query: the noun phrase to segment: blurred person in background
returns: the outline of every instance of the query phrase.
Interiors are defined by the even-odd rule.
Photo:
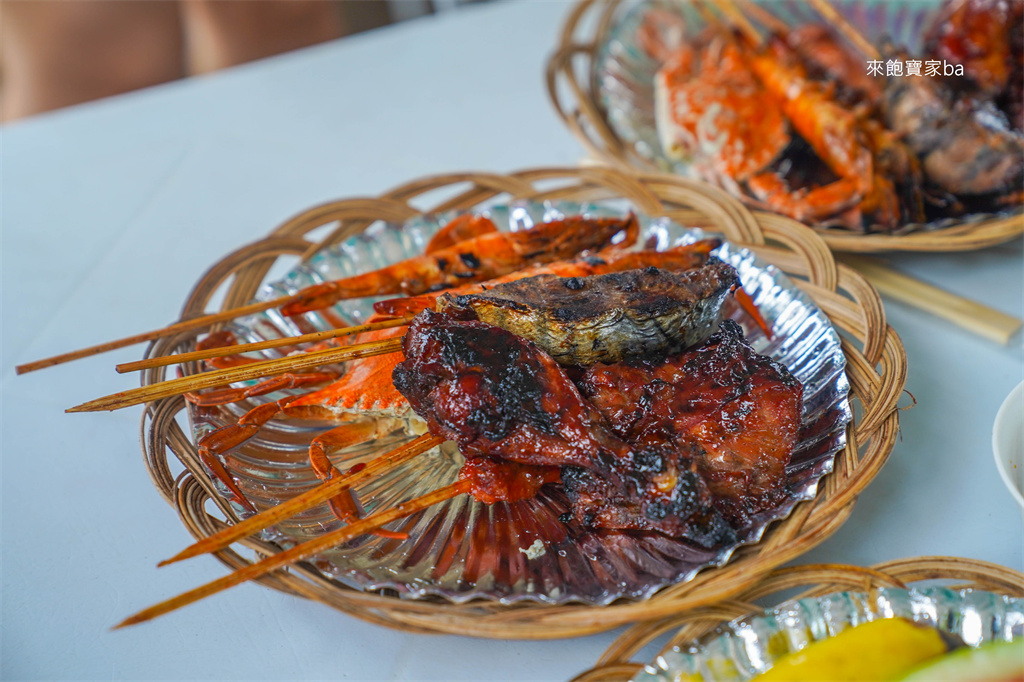
[[[339,2],[328,0],[1,0],[0,5],[0,91],[3,120],[10,120],[230,66],[333,39],[355,31],[389,22],[385,1]]]

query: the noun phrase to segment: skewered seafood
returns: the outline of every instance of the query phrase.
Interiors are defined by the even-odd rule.
[[[617,235],[622,237],[620,244],[627,247],[635,240],[638,226],[634,215],[625,218],[589,219],[578,216],[536,225],[532,229],[513,232],[489,231],[423,255],[411,258],[373,272],[311,286],[298,293],[296,300],[282,307],[282,314],[292,316],[327,307],[341,299],[392,294],[414,295],[471,282],[486,281],[530,266],[569,258],[587,249],[598,249],[610,244]]]
[[[671,273],[652,268],[603,276],[559,278],[549,274],[497,285],[480,294],[442,295],[440,308],[463,314],[482,315],[517,331],[528,330],[533,338],[559,339],[553,344],[571,364],[620,359],[628,352],[673,352],[704,339],[717,325],[724,296],[739,285],[733,269],[714,259],[702,268],[682,273]],[[408,413],[409,406],[388,379],[398,356],[384,356],[364,360],[329,387],[303,396],[292,396],[253,408],[237,422],[217,430],[199,440],[199,456],[243,504],[249,505],[216,458],[247,441],[272,418],[281,415],[305,417],[330,417],[342,423],[311,441],[309,457],[316,475],[326,481],[341,475],[327,456],[328,449],[345,447],[401,429],[422,432]],[[294,377],[278,377],[244,389],[224,389],[189,397],[198,404],[216,404],[256,395],[304,380],[305,374]],[[670,250],[662,262],[690,265],[706,258],[715,241]],[[584,271],[608,270],[637,262],[621,252],[609,261],[591,259],[578,262]],[[336,517],[351,522],[358,506],[345,490],[330,502]],[[308,374],[309,384],[337,377],[330,371]],[[399,328],[372,333],[381,339],[401,333]],[[601,310],[595,314],[587,309],[597,304]],[[554,269],[567,273],[569,264]],[[644,262],[653,254],[638,254]],[[655,284],[657,290],[644,291]]]
[[[221,389],[186,396],[196,405],[219,405],[268,394],[293,384],[297,386],[330,383],[325,388],[255,406],[235,423],[226,425],[202,437],[198,444],[199,455],[211,470],[228,488],[237,501],[252,512],[253,508],[218,459],[249,440],[273,418],[282,417],[331,420],[339,425],[313,439],[309,451],[309,458],[317,477],[328,481],[342,474],[330,462],[328,452],[398,431],[414,434],[423,432],[422,422],[410,414],[409,405],[391,382],[391,372],[401,358],[396,354],[365,358],[352,364],[344,374],[328,368],[300,375],[284,375],[267,379],[249,387]],[[577,260],[552,264],[505,276],[509,281],[532,276],[542,270],[577,278],[596,273],[609,273],[657,263],[669,268],[689,269],[707,261],[710,252],[721,243],[716,240],[705,240],[660,252],[629,252],[613,250],[602,258],[589,256]],[[713,293],[713,303],[700,306],[708,319],[718,320],[718,309],[727,290],[735,286],[736,279],[716,270],[705,274],[725,287]],[[349,521],[357,506],[345,494],[330,502],[337,518]],[[404,333],[400,327],[359,335],[354,342],[364,344],[396,337]],[[417,310],[432,305],[437,295],[393,300],[397,303],[416,301]],[[488,285],[472,285],[452,292],[482,290]],[[408,306],[400,312],[407,314]]]
[[[923,169],[929,181],[953,195],[974,195],[998,193],[1019,187],[1024,171],[1024,139],[1008,129],[998,116],[976,101],[962,99],[956,103],[956,96],[938,80],[923,79],[892,79],[885,92],[883,110],[886,124],[906,141],[915,154],[921,158]]]
[[[520,513],[513,510],[533,509],[539,503],[550,513],[551,508],[547,506],[553,502],[559,508],[554,514],[561,513],[564,497],[560,489],[549,489],[541,496],[540,501],[523,501],[512,506],[499,500],[518,499],[529,495],[539,487],[543,488],[563,475],[561,467],[554,468],[531,464],[522,464],[509,468],[506,462],[491,459],[473,458],[462,474],[463,480],[413,500],[403,501],[391,510],[374,512],[367,519],[356,521],[349,526],[340,528],[294,548],[277,554],[258,564],[240,571],[174,599],[126,620],[123,625],[139,622],[235,584],[262,575],[267,571],[314,555],[338,544],[372,531],[384,524],[420,510],[424,510],[427,506],[448,500],[453,496],[475,491],[481,498],[498,501],[494,509],[481,512],[485,519],[493,514],[495,519],[510,513]],[[597,547],[599,553],[614,552],[613,547],[631,547],[638,542],[637,548],[650,547],[650,552],[672,548],[672,555],[660,555],[672,564],[664,566],[679,571],[688,572],[705,565],[716,556],[722,557],[721,550],[697,550],[701,542],[716,542],[706,532],[708,527],[705,521],[711,515],[721,516],[717,509],[708,506],[711,495],[707,495],[695,513],[690,526],[694,535],[689,541],[672,540],[663,536],[660,532],[636,534],[632,532],[607,534],[599,528],[586,536],[590,538],[584,541],[584,545],[577,546],[577,539],[581,523],[572,518],[560,537],[541,535],[545,544],[552,543],[549,550],[559,547],[558,557],[565,548],[571,557],[577,552],[588,552]],[[535,569],[549,565],[549,561],[560,561],[551,550],[543,559],[543,546],[537,556],[529,556],[529,562],[517,554],[514,547],[527,548],[531,540],[523,540],[522,530],[512,530],[511,555],[503,555],[501,548],[508,544],[501,540],[503,529],[495,528],[499,557],[493,557],[493,551],[484,547],[493,547],[488,540],[486,545],[480,545],[479,551],[492,556],[494,561],[509,562],[510,578],[518,577],[521,570],[529,574]],[[337,484],[327,484],[300,496],[305,500],[302,504],[292,504],[295,500],[291,500],[281,505],[281,513],[289,515],[308,508],[310,504],[321,502],[344,485],[354,485],[360,481],[367,480],[363,473],[373,470],[375,476],[385,471],[384,465],[378,466],[378,460],[373,460],[364,470],[336,479]],[[412,546],[406,545],[414,555],[419,556],[426,550],[426,543],[436,547],[433,532],[449,522],[440,520],[454,518],[446,514],[443,518],[430,515],[409,517],[398,530],[421,528],[424,521],[430,522],[426,537],[419,540]],[[262,526],[265,521],[257,521],[258,517],[252,517],[253,523],[243,522],[226,529],[214,543],[203,543],[204,549],[195,551],[203,552],[225,546],[223,538],[237,538],[250,534]],[[464,575],[480,575],[473,566],[479,566],[475,550],[470,550]],[[482,507],[476,505],[468,506],[466,500],[452,501],[453,508],[446,503],[446,509],[473,509],[474,518]],[[408,444],[410,448],[416,443],[418,448],[435,446],[441,439],[421,437]],[[469,533],[473,534],[472,548],[484,541],[483,536],[477,537],[477,525],[466,528],[465,542],[469,542]],[[754,537],[751,533],[759,532],[763,525],[758,525],[744,530],[739,536],[741,541],[748,541]],[[451,556],[446,543],[441,551],[443,556],[436,557],[439,566],[448,566],[450,561],[443,558]],[[544,522],[546,531],[558,527],[553,514]],[[803,491],[798,474],[794,480],[794,491],[801,496]],[[391,462],[399,459],[396,452],[382,456],[379,460]],[[456,534],[444,542],[462,543],[462,534]],[[615,583],[606,583],[603,579],[600,584],[615,592]],[[182,552],[176,559],[188,556],[196,556],[194,552]],[[460,529],[464,519],[461,515],[454,522]],[[367,545],[393,547],[393,543],[377,543]],[[288,517],[269,514],[266,518],[284,519]],[[616,568],[611,575],[601,574],[614,582]],[[782,507],[786,512],[792,505],[791,499]],[[550,366],[559,367],[555,362],[548,360]],[[641,558],[648,549],[640,549]],[[485,564],[490,565],[491,559],[484,559]],[[684,553],[679,555],[673,554],[676,550]],[[677,577],[684,573],[672,573]],[[570,371],[574,379],[579,378]],[[626,594],[640,594],[630,591]],[[449,569],[441,567],[442,572]],[[531,551],[537,548],[530,546]],[[409,461],[407,457],[401,461]]]
[[[863,56],[856,55],[825,25],[789,26],[758,5],[742,0],[743,14],[728,0],[717,0],[702,11],[707,27],[686,37],[687,22],[662,8],[647,10],[635,38],[652,59],[663,62],[654,79],[654,117],[663,152],[668,158],[689,164],[697,174],[751,203],[814,224],[880,231],[970,212],[998,211],[1022,202],[1021,182],[1024,178],[1024,140],[1018,131],[1024,119],[1021,85],[1024,79],[1024,5],[993,0],[951,1],[929,31],[924,58],[940,57],[966,65],[969,78],[947,79],[928,74],[874,78],[864,68]],[[908,56],[887,47],[884,58],[862,40],[854,42],[872,59],[896,58],[902,64]],[[764,38],[750,22],[751,18],[770,30]]]
[[[395,362],[394,356],[379,356],[369,358],[355,364],[351,370],[332,386],[305,396],[290,397],[277,403],[256,407],[249,413],[262,423],[274,416],[320,417],[344,421],[343,426],[359,426],[360,419],[375,415],[385,420],[407,414],[409,407],[390,381]],[[650,268],[652,263],[683,269],[707,261],[709,253],[720,245],[719,240],[705,240],[688,245],[675,247],[663,252],[642,251],[629,253],[615,251],[604,254],[604,258],[586,256],[571,262],[556,263],[502,278],[502,282],[541,271],[545,273],[555,271],[568,275],[605,271],[634,266]],[[335,493],[347,491],[348,486],[342,484],[351,481],[353,485],[371,471],[383,470],[389,461],[395,464],[434,446],[424,443],[399,458],[396,452],[373,461],[364,469],[353,469],[343,476],[334,471],[322,488],[331,492],[322,496],[312,491],[233,527],[227,537],[240,537],[266,526],[252,523],[263,517],[282,519],[295,512],[327,499]],[[771,339],[771,331],[747,296],[747,313],[752,315],[752,321],[763,329],[766,336]],[[391,409],[377,409],[385,407],[374,396],[379,397],[385,386],[395,398],[387,401]],[[467,285],[455,291],[470,292],[487,290],[485,285]],[[417,304],[417,311],[433,305],[434,297],[424,297]],[[315,441],[311,446],[310,457],[324,452]],[[216,447],[217,436],[208,434],[214,442],[200,441],[200,446]],[[229,389],[255,394],[260,393],[258,385],[244,389]],[[213,550],[218,540],[210,548],[186,553],[179,558]],[[517,480],[531,480],[537,477],[525,474],[511,477]],[[346,500],[345,509],[352,510],[358,508],[354,502]],[[306,507],[295,504],[308,497],[310,501]],[[230,434],[232,429],[238,431],[239,427],[232,425],[223,429]],[[243,418],[243,428],[251,428],[250,420]],[[224,441],[234,447],[244,441]],[[386,329],[383,334],[397,334],[398,330]],[[409,444],[410,448],[426,436],[421,436]],[[506,475],[500,480],[512,480]],[[192,401],[202,396],[191,396]],[[711,313],[710,318],[714,319],[718,316]],[[422,426],[413,432],[422,432]],[[284,509],[293,510],[285,515]],[[527,466],[521,473],[530,471]]]
[[[892,229],[901,218],[893,181],[876,173],[874,156],[882,152],[881,137],[868,135],[860,118],[833,99],[831,90],[811,79],[796,52],[776,37],[762,47],[754,47],[721,31],[712,33],[700,50],[686,45],[658,71],[655,80],[655,115],[663,148],[671,158],[693,160],[700,173],[734,192],[801,221],[819,222],[831,219],[858,230],[869,224]],[[815,178],[788,172],[809,155],[815,156],[822,169]],[[903,185],[916,181],[908,167],[905,175],[894,175]],[[885,139],[887,150],[898,143]]]

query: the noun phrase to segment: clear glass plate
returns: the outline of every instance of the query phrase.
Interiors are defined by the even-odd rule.
[[[535,499],[487,506],[463,495],[389,527],[410,534],[405,541],[367,536],[325,553],[314,564],[348,585],[364,589],[390,588],[405,597],[440,596],[458,602],[476,598],[513,602],[521,600],[606,604],[620,598],[644,598],[667,584],[688,580],[701,568],[725,564],[737,546],[757,543],[769,522],[786,517],[798,502],[814,498],[819,479],[832,469],[834,454],[845,445],[845,427],[851,418],[845,364],[839,337],[825,314],[778,269],[760,260],[750,251],[725,243],[716,254],[737,269],[744,286],[775,330],[770,341],[740,309],[727,312],[743,326],[751,346],[785,364],[804,385],[802,431],[788,471],[793,495],[776,508],[760,514],[739,531],[740,543],[710,550],[655,534],[596,533],[558,520],[569,509],[563,491],[547,485]],[[327,424],[276,418],[239,449],[221,458],[257,509],[268,508],[318,484],[305,455],[311,438],[329,428]],[[429,237],[455,214],[419,217],[400,225],[378,224],[363,234],[323,252],[260,292],[260,299],[290,294],[310,284],[370,270],[422,252]],[[356,489],[366,513],[389,507],[455,481],[462,457],[449,442]],[[608,205],[522,202],[491,207],[485,212],[501,229],[516,230],[569,215],[607,216],[625,213]],[[234,329],[240,339],[254,341],[332,326],[322,314],[308,314],[296,322],[271,311],[240,320]],[[277,526],[267,537],[286,545],[341,526],[323,505]],[[665,219],[639,216],[643,232],[637,244],[662,249],[706,236]],[[406,427],[383,439],[330,456],[342,470],[380,454],[409,439],[422,422],[416,418],[402,422]],[[190,408],[196,440],[259,403],[285,397],[280,392],[223,408]],[[336,304],[329,312],[343,323],[359,323],[371,314],[373,298]],[[277,351],[265,351],[265,357],[280,357]]]
[[[598,102],[615,134],[640,156],[665,171],[718,185],[714,178],[704,178],[691,163],[668,158],[663,152],[655,124],[654,78],[660,65],[639,44],[636,34],[650,12],[666,12],[683,17],[690,39],[707,24],[691,2],[680,0],[627,0],[594,59],[592,76]],[[940,3],[914,2],[907,0],[834,0],[831,4],[864,35],[870,38],[890,37],[895,45],[905,46],[914,55],[922,49],[923,33],[939,11]],[[767,10],[790,26],[821,22],[812,5],[802,0],[760,0]],[[992,213],[935,219],[926,225],[912,224],[901,226],[897,232],[903,233],[925,228],[930,230],[976,222],[992,217]],[[1003,215],[1021,211],[1019,206],[998,215]]]
[[[718,628],[685,649],[678,647],[659,657],[633,678],[633,682],[685,682],[691,680],[706,682],[744,682],[770,668],[777,659],[861,623],[884,618],[901,617],[932,626],[960,637],[967,645],[975,647],[987,642],[1006,641],[1024,636],[1024,600],[980,590],[932,587],[917,589],[880,588],[870,592],[839,592],[818,598],[788,601],[759,615],[740,618]]]

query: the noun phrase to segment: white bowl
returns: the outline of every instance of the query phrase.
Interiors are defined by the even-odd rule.
[[[1024,512],[1024,381],[1013,389],[1002,404],[995,418],[992,442],[996,464],[1003,481]]]

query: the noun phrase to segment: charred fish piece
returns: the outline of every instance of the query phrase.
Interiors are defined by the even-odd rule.
[[[596,276],[563,278],[552,275],[542,275],[495,286],[485,292],[458,296],[442,295],[438,300],[438,309],[457,316],[470,316],[533,341],[562,365],[589,365],[600,362],[612,363],[653,353],[670,354],[702,342],[717,329],[721,320],[721,308],[727,294],[740,285],[735,269],[713,257],[704,267],[682,272],[669,271],[652,267]]]

